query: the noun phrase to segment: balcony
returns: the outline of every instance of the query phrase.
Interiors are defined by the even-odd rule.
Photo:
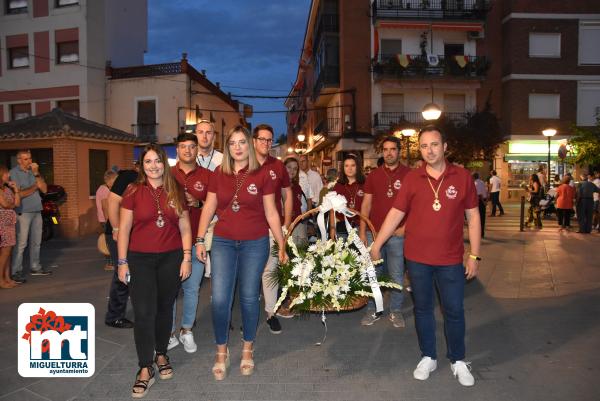
[[[340,136],[342,132],[340,122],[340,118],[336,117],[330,117],[322,120],[315,126],[314,131],[315,136],[320,134],[327,136]]]
[[[379,19],[396,20],[467,20],[472,21],[485,20],[486,15],[490,7],[490,2],[487,0],[377,0],[373,2],[372,9],[373,24]]]
[[[131,126],[133,135],[138,138],[143,142],[157,142],[157,129],[158,123],[142,123],[140,124],[132,124]]]
[[[313,37],[314,44],[313,49],[313,53],[316,53],[320,38],[322,34],[327,33],[339,33],[339,16],[336,14],[320,14],[317,21],[315,25],[315,31]]]
[[[455,77],[471,79],[479,79],[485,77],[489,68],[489,60],[484,56],[463,56],[463,55],[451,56],[437,55],[437,63],[433,60],[428,60],[427,56],[421,55],[383,54],[372,66],[375,82],[382,79],[409,78]]]
[[[424,119],[421,112],[380,112],[374,114],[374,127],[378,130],[388,130],[392,128],[396,125],[404,124],[408,123],[418,127],[426,125],[427,123],[431,123]],[[441,116],[453,121],[465,121],[467,116],[466,113],[448,113],[444,112]]]
[[[326,65],[320,70],[318,75],[315,80],[315,84],[313,88],[313,100],[318,98],[320,95],[322,90],[326,88],[339,88],[339,65]]]

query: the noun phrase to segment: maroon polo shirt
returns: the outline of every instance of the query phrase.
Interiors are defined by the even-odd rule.
[[[406,176],[412,169],[400,164],[395,168],[391,170],[384,165],[379,167],[371,172],[368,176],[364,186],[364,193],[372,195],[372,201],[370,214],[369,218],[373,224],[376,231],[379,231],[388,212],[392,207],[396,196],[403,184]],[[388,195],[388,191],[391,187],[391,197]],[[400,225],[404,225],[403,221]]]
[[[269,155],[261,167],[261,168],[266,170],[266,173],[275,184],[276,185],[275,192],[275,204],[280,217],[282,225],[284,221],[284,217],[282,201],[282,189],[290,187],[291,184],[289,175],[285,166],[282,161]]]
[[[424,264],[442,266],[463,263],[464,246],[463,242],[464,210],[478,207],[478,199],[473,179],[469,171],[465,169],[446,162],[446,169],[437,181],[426,173],[426,164],[414,170],[407,175],[400,191],[394,202],[393,207],[407,214],[404,248],[404,254],[407,259]],[[434,193],[428,181],[428,176],[435,190],[440,184],[439,197],[441,208],[438,212],[434,211],[432,206],[435,200]]]
[[[336,183],[333,189],[336,193],[343,195],[347,201],[347,207],[358,211],[359,213],[361,210],[362,202],[364,198],[364,184],[360,184],[356,181],[351,184],[344,184]],[[348,220],[355,226],[360,223],[360,218],[357,216]],[[354,206],[350,205],[354,202]]]
[[[292,223],[302,212],[301,210],[303,193],[299,184],[297,183],[292,183],[291,186],[293,196],[292,215],[291,219]]]
[[[221,237],[233,240],[254,240],[268,235],[269,226],[266,219],[262,196],[275,193],[276,184],[269,174],[267,169],[260,168],[251,173],[246,174],[247,168],[242,170],[237,175],[246,175],[238,192],[238,201],[240,208],[239,212],[234,212],[231,207],[235,190],[236,181],[234,175],[223,174],[219,166],[210,178],[208,191],[217,195],[217,211],[218,221],[215,227],[214,234]]]
[[[199,200],[202,204],[206,199],[211,171],[203,167],[199,166],[189,173],[187,174],[179,168],[179,162],[175,166],[171,167],[171,172],[182,188],[191,195],[194,199]],[[187,207],[189,213],[193,238],[197,235],[201,211],[201,207]]]
[[[162,189],[158,198],[162,212],[164,223],[162,228],[157,227],[156,222],[158,215],[157,206],[154,198],[152,194],[152,188],[147,184],[130,184],[123,196],[121,207],[133,211],[133,223],[130,235],[129,251],[149,253],[158,253],[172,251],[178,249],[182,249],[182,241],[179,229],[179,217],[175,208],[168,206],[167,195]],[[157,196],[162,187],[153,190]]]

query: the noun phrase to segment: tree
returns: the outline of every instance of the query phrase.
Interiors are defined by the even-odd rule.
[[[600,166],[600,113],[596,117],[596,125],[591,128],[585,128],[574,126],[572,126],[573,135],[569,141],[574,150],[574,155],[573,162],[579,165]]]
[[[454,162],[465,165],[474,160],[492,160],[498,148],[505,140],[497,117],[491,110],[491,106],[489,98],[483,109],[479,111],[466,113],[466,118],[463,120],[453,120],[443,117],[438,120],[438,124],[442,130],[446,133],[448,144],[448,157]]]

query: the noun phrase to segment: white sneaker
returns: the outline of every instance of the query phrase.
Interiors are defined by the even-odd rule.
[[[179,342],[175,335],[171,335],[167,348],[167,350],[170,350],[174,348],[178,345],[179,345]]]
[[[453,364],[451,364],[451,370],[454,376],[458,378],[459,383],[464,386],[473,386],[475,382],[474,378],[470,372],[471,368],[470,362],[457,361]]]
[[[413,377],[418,380],[427,380],[431,372],[435,371],[437,367],[437,361],[429,357],[423,357],[417,366],[413,373]]]
[[[185,351],[189,353],[193,353],[197,351],[197,346],[194,340],[193,334],[191,330],[185,330],[187,331],[182,331],[180,332],[179,341],[183,344]]]

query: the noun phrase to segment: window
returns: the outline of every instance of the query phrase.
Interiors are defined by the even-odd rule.
[[[61,7],[65,7],[79,4],[79,0],[56,0],[56,6],[57,8]]]
[[[104,174],[108,167],[108,150],[101,150],[89,149],[89,195],[94,196],[99,186],[104,184]]]
[[[404,94],[382,94],[382,112],[404,112]]]
[[[148,141],[156,140],[156,131],[157,126],[156,119],[156,100],[138,100],[137,105],[137,125],[135,125],[135,135],[145,140],[150,140]]]
[[[392,57],[397,54],[402,54],[402,40],[392,39],[382,39],[381,42],[381,50],[380,50],[382,58],[388,58]]]
[[[78,50],[78,41],[72,41],[66,42],[57,43],[57,63],[61,64],[64,63],[74,63],[79,61]]]
[[[444,94],[444,111],[448,113],[465,113],[465,94]]]
[[[8,14],[12,14],[27,13],[28,9],[28,4],[27,0],[7,0],[6,5],[6,13]]]
[[[29,103],[25,103],[21,104],[14,104],[10,106],[11,117],[11,121],[14,121],[19,119],[26,118],[32,115],[31,108],[31,104]]]
[[[67,100],[57,101],[57,108],[61,109],[63,112],[79,116],[79,101],[78,99],[74,99],[72,100]]]
[[[590,82],[578,82],[577,105],[577,126],[596,126],[596,117],[600,117],[600,81]]]
[[[560,58],[561,54],[561,33],[529,33],[529,57]]]
[[[444,46],[444,56],[449,57],[457,55],[464,55],[464,44],[457,44],[445,43]]]
[[[560,94],[529,94],[529,119],[558,119],[560,116]]]
[[[10,48],[8,50],[9,68],[14,69],[21,68],[25,68],[29,67],[29,52],[28,47],[16,47]]]
[[[600,46],[598,45],[600,42],[600,20],[598,21],[580,21],[579,30],[579,64],[585,65],[594,64],[600,64]]]

